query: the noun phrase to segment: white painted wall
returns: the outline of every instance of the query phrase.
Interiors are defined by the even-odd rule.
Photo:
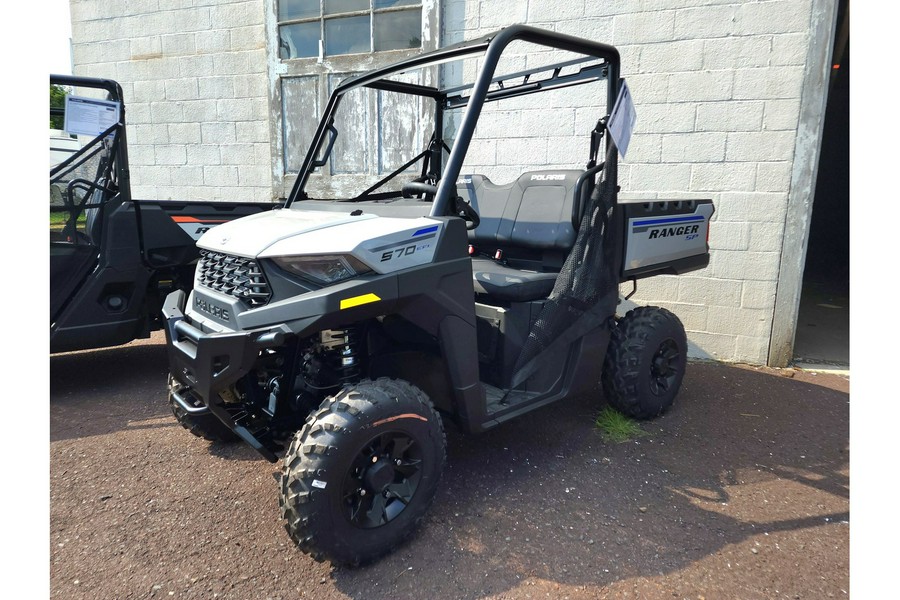
[[[270,168],[269,110],[265,52],[264,3],[259,0],[134,0],[127,2],[110,2],[102,0],[71,0],[74,75],[114,78],[122,84],[125,99],[133,194],[134,198],[187,200],[270,201],[273,195]]]
[[[769,347],[806,63],[811,55],[810,22],[814,15],[811,0],[441,0],[441,46],[521,22],[616,45],[622,54],[622,70],[637,104],[638,124],[627,159],[622,162],[620,177],[624,199],[711,197],[717,206],[710,238],[712,261],[706,270],[682,277],[657,277],[640,282],[636,302],[669,307],[685,321],[694,355],[764,365]],[[267,81],[265,13],[273,11],[274,0],[133,0],[124,4],[93,0],[71,0],[75,74],[115,78],[123,85],[128,113],[134,195],[138,198],[205,200],[272,200],[273,193],[271,109]],[[550,105],[516,105],[521,99],[492,104],[493,124],[483,127],[468,162],[472,171],[489,172],[496,182],[509,180],[528,167],[581,167],[586,159],[588,136],[602,102],[578,95],[574,100],[550,100]],[[510,68],[548,58],[522,54],[508,62]]]
[[[811,0],[738,1],[734,0],[568,0],[564,2],[549,0],[446,0],[444,13],[442,45],[485,34],[518,21],[615,45],[622,54],[622,72],[635,98],[638,120],[627,158],[619,164],[623,199],[711,197],[717,208],[710,235],[711,263],[707,269],[683,277],[663,276],[640,281],[634,301],[673,309],[687,327],[693,356],[765,364],[768,353],[799,114],[804,68],[810,48]],[[471,171],[493,173],[502,183],[543,159],[548,166],[581,167],[586,159],[588,134],[598,103],[567,106],[551,102],[529,116],[521,111],[508,113],[502,126],[486,133],[470,166]],[[569,134],[573,126],[578,137],[573,147]]]

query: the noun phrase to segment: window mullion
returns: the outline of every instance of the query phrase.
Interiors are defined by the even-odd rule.
[[[409,5],[402,5],[386,7],[375,9],[373,7],[373,12],[377,14],[382,14],[394,12],[401,12],[418,8],[421,11],[423,7],[421,4],[413,4]]]
[[[327,0],[318,0],[319,12],[318,17],[307,17],[293,18],[277,22],[277,36],[281,37],[282,28],[291,28],[284,35],[293,38],[292,43],[305,44],[307,49],[300,52],[288,50],[288,54],[297,52],[298,56],[287,56],[282,59],[315,58],[321,61],[325,56],[338,56],[344,54],[376,54],[383,51],[406,49],[407,43],[402,40],[390,39],[397,36],[399,32],[389,32],[391,25],[396,19],[392,16],[413,12],[421,16],[424,9],[424,2],[376,8],[376,0],[368,0],[366,8],[325,15]],[[357,49],[353,51],[344,51],[344,44],[338,39],[333,40],[338,45],[331,49],[339,54],[330,54],[326,49],[326,38],[329,31],[333,33],[338,30],[360,32],[362,23],[358,21],[363,17],[368,19],[369,46],[363,47],[357,33],[353,43]],[[411,28],[411,16],[397,16],[397,22],[403,24],[402,30],[410,29],[408,33],[411,40],[413,35],[418,36],[420,50],[423,38],[421,30],[414,34]],[[316,20],[319,25],[318,45],[313,56],[305,53],[311,53],[312,32],[311,27]],[[388,41],[379,48],[375,45],[383,38]],[[351,22],[336,23],[342,19],[346,19]],[[337,21],[333,25],[326,22],[331,20]],[[376,16],[380,18],[376,28]]]
[[[324,6],[325,0],[320,0],[320,32],[317,59],[320,61],[324,59],[325,53],[325,34],[324,36],[325,29]],[[325,107],[325,104],[321,105]]]
[[[278,25],[281,26],[291,25],[301,23],[308,23],[316,21],[321,20],[320,17],[306,17],[304,18],[287,20],[278,22]]]
[[[338,13],[326,15],[323,15],[322,19],[330,19],[348,17],[359,16],[363,16],[371,13],[371,9],[367,9],[365,10],[361,10]]]

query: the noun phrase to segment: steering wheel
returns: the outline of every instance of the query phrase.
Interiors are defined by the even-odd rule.
[[[433,198],[437,191],[437,186],[418,181],[411,181],[404,184],[401,189],[401,195],[405,198],[419,197],[424,194],[425,199],[429,201],[433,200]]]
[[[472,230],[478,227],[480,223],[480,218],[478,214],[472,206],[458,195],[454,200],[454,214],[467,222],[467,230]],[[423,182],[417,181],[411,181],[402,186],[401,193],[404,198],[411,198],[423,194],[428,201],[432,200],[437,191],[437,186]]]
[[[473,207],[458,195],[454,200],[454,210],[456,215],[464,220],[467,224],[466,226],[467,230],[474,230],[480,225],[480,217]]]

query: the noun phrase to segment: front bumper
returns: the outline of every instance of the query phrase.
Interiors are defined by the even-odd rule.
[[[261,350],[282,345],[285,339],[285,333],[277,328],[259,330],[216,333],[206,333],[192,324],[184,314],[186,295],[183,290],[171,292],[165,299],[162,312],[164,319],[170,372],[172,376],[190,389],[192,394],[201,400],[203,406],[197,407],[188,402],[181,393],[176,393],[171,397],[190,415],[212,414],[220,420],[270,462],[277,462],[277,456],[263,445],[247,428],[235,423],[220,397],[219,393],[248,373],[253,367]]]

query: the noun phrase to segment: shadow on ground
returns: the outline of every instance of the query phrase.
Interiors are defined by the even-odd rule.
[[[693,363],[678,403],[671,413],[643,426],[652,436],[620,445],[605,444],[590,424],[598,405],[589,398],[557,404],[480,437],[449,436],[449,463],[431,519],[413,544],[373,566],[354,571],[340,570],[334,575],[338,589],[353,597],[484,597],[516,589],[523,597],[531,584],[551,593],[591,596],[619,581],[666,576],[758,535],[773,542],[737,555],[737,568],[724,557],[721,567],[755,572],[754,563],[783,561],[782,572],[765,592],[766,579],[748,575],[745,589],[729,592],[726,586],[721,597],[767,597],[776,590],[806,595],[812,589],[839,591],[816,572],[796,573],[792,549],[817,536],[816,529],[843,527],[844,547],[823,560],[822,569],[847,584],[846,528],[849,517],[848,393],[772,374],[733,367]],[[670,581],[656,591],[680,596],[678,584]],[[800,542],[775,533],[813,531]],[[441,573],[433,588],[420,576],[431,572]],[[716,591],[712,582],[699,589]]]
[[[126,429],[167,427],[178,423],[141,423],[170,415],[166,400],[167,360],[164,339],[159,333],[149,340],[118,347],[80,352],[50,355],[51,441],[105,434]]]
[[[84,352],[61,354],[50,356],[51,380],[50,390],[51,414],[51,442],[112,433],[145,429],[181,428],[172,415],[167,402],[167,381],[168,367],[164,338],[157,332],[151,339],[143,343]],[[209,443],[209,452],[217,457],[234,460],[258,460],[259,456],[251,447],[241,444]]]
[[[692,363],[681,394],[672,412],[643,426],[650,436],[618,445],[604,442],[591,423],[601,404],[600,396],[559,402],[480,436],[466,436],[448,428],[448,461],[436,500],[422,528],[407,544],[375,564],[354,570],[317,565],[288,542],[277,511],[277,486],[270,474],[279,467],[258,460],[250,448],[205,443],[179,430],[165,403],[166,349],[157,339],[149,344],[51,357],[51,539],[80,537],[83,547],[70,559],[68,546],[52,547],[51,588],[66,597],[123,597],[154,582],[182,597],[259,598],[329,597],[378,598],[587,597],[697,597],[826,597],[848,586],[849,455],[848,381],[832,377],[824,387],[809,373],[790,378],[766,371],[707,363]],[[129,494],[92,497],[124,476],[145,481],[140,505],[128,504]],[[82,563],[121,574],[89,586],[71,587]],[[74,468],[91,469],[96,481],[75,482],[71,489],[59,487]],[[140,546],[127,524],[136,507],[143,505]],[[186,584],[182,574],[195,572],[201,555],[205,570]],[[221,510],[224,500],[240,509]]]

